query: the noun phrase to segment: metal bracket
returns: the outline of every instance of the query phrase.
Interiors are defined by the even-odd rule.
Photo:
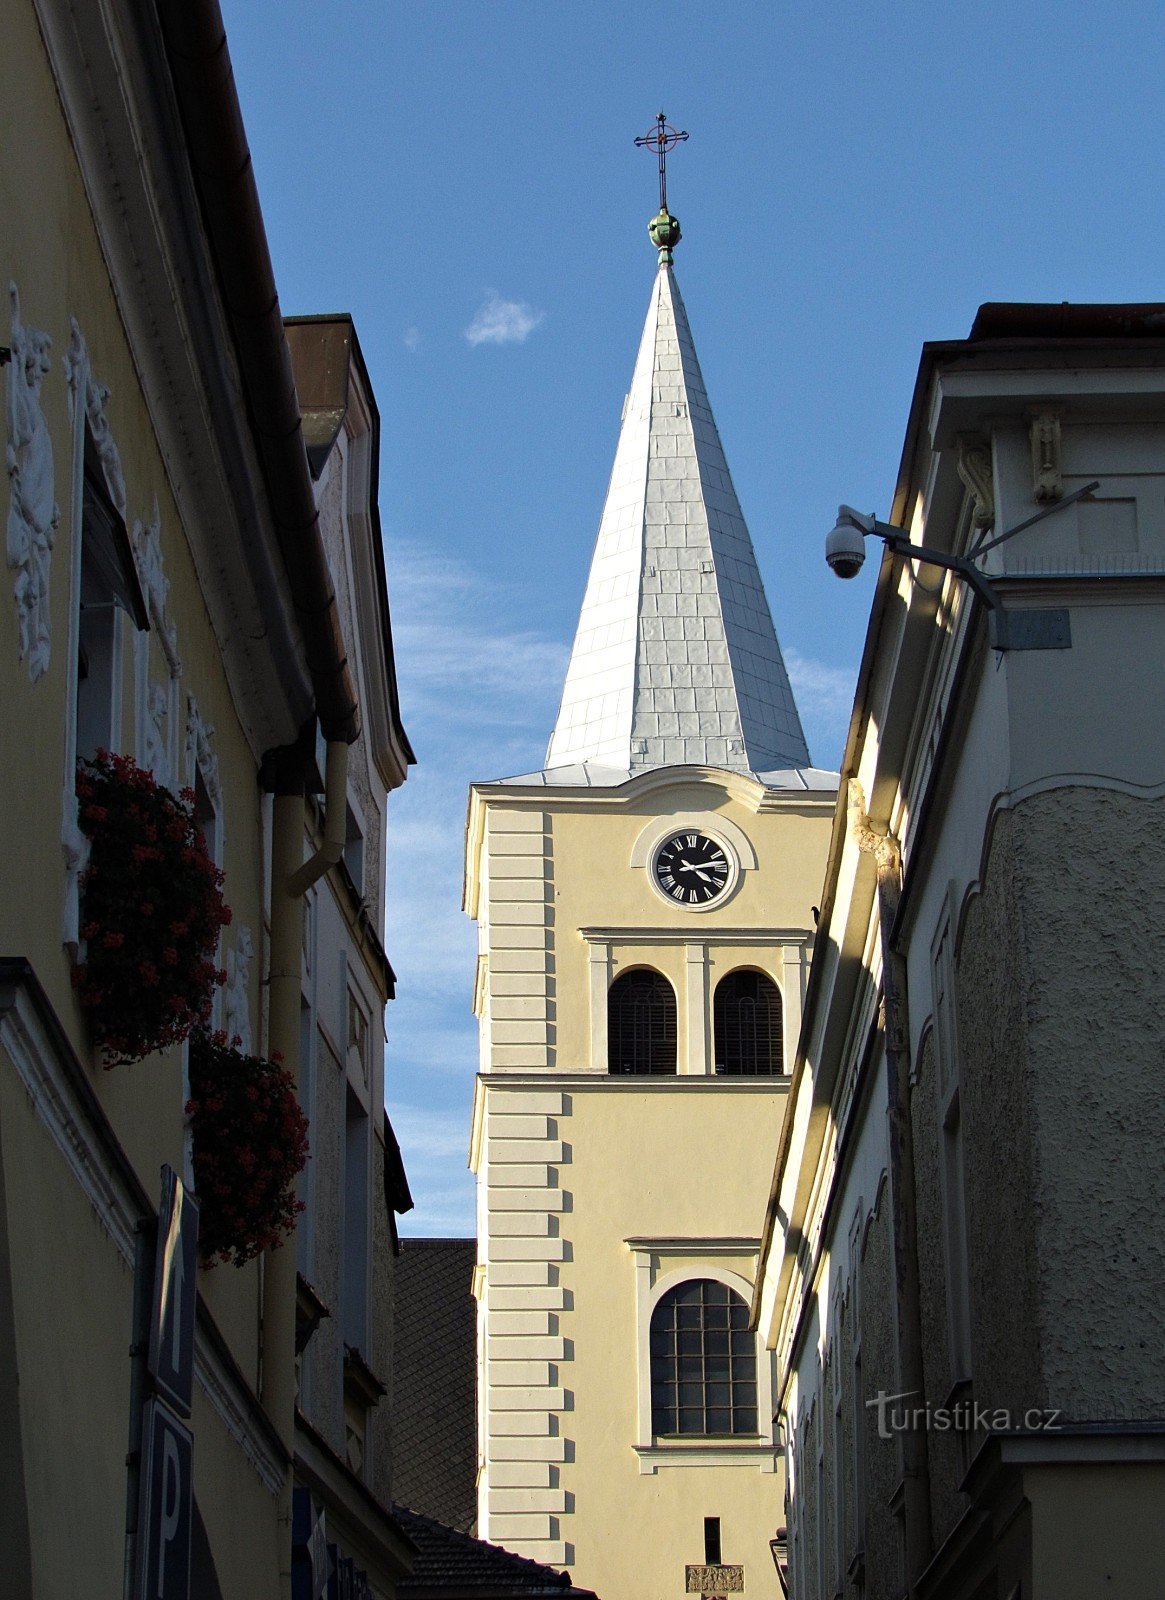
[[[1070,615],[1068,609],[1048,609],[1005,610],[996,608],[989,611],[989,635],[991,646],[999,650],[1023,651],[1030,650],[1058,650],[1071,648]]]

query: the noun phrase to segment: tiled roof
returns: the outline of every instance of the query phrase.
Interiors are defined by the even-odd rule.
[[[639,773],[599,766],[589,763],[578,763],[568,766],[550,768],[537,772],[502,778],[496,781],[501,785],[518,787],[615,788],[627,783]],[[838,773],[809,767],[796,767],[779,770],[755,772],[751,775],[767,788],[777,790],[836,792],[838,784]]]
[[[392,1423],[393,1495],[399,1501],[447,1526],[468,1533],[476,1522],[476,1305],[472,1295],[472,1276],[476,1258],[476,1241],[470,1238],[430,1239],[405,1238],[395,1265],[393,1326]]]
[[[574,1588],[570,1575],[449,1528],[396,1504],[392,1511],[419,1551],[413,1572],[396,1587],[399,1600],[503,1600],[510,1596],[547,1596],[557,1600],[596,1600],[592,1591]]]
[[[584,764],[625,771],[690,764],[757,772],[809,767],[809,755],[751,543],[713,419],[679,291],[670,266],[660,265],[638,355],[561,703],[546,762],[548,770]]]

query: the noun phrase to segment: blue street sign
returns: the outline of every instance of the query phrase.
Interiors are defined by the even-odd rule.
[[[193,1441],[191,1433],[169,1410],[165,1403],[153,1397],[146,1403],[143,1432],[143,1460],[139,1542],[140,1558],[137,1593],[140,1600],[189,1600],[193,1483]]]
[[[327,1585],[331,1565],[326,1539],[325,1513],[306,1487],[296,1486],[293,1491],[292,1536],[293,1563],[292,1568],[292,1600],[321,1600]]]
[[[329,1544],[328,1549],[332,1564],[327,1593],[328,1600],[372,1600],[371,1587],[365,1570],[358,1568],[352,1558],[339,1555],[337,1546]]]
[[[179,1415],[188,1418],[191,1412],[195,1316],[197,1292],[198,1205],[169,1165],[162,1168],[162,1197],[160,1207],[147,1363],[154,1385]]]

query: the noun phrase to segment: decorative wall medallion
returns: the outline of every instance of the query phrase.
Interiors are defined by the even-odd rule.
[[[1063,495],[1061,452],[1061,433],[1059,412],[1043,411],[1033,415],[1030,425],[1030,436],[1034,499],[1039,503],[1057,502]]]
[[[687,1565],[685,1569],[685,1589],[688,1594],[700,1594],[705,1596],[744,1592],[744,1565],[723,1565]]]
[[[957,441],[957,470],[960,478],[971,494],[974,502],[973,524],[976,529],[993,527],[995,516],[993,469],[990,443],[978,436],[960,435]]]
[[[51,642],[50,593],[50,561],[60,510],[54,499],[54,467],[51,435],[41,406],[40,389],[50,369],[51,338],[44,332],[26,327],[21,320],[17,286],[10,282],[11,318],[11,356],[7,370],[7,433],[6,462],[11,494],[7,524],[7,561],[16,576],[13,587],[19,630],[19,656],[27,661],[30,680],[35,682],[48,668]]]

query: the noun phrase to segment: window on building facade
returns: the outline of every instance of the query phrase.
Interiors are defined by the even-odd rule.
[[[364,836],[361,823],[349,803],[346,807],[346,833],[343,860],[358,896],[364,896]]]
[[[610,1073],[631,1075],[674,1074],[677,1069],[677,1012],[675,994],[671,986],[660,973],[641,967],[622,974],[611,985],[608,996],[608,1067]]]
[[[959,1062],[955,1008],[952,935],[949,919],[945,919],[933,947],[935,1077],[941,1135],[940,1185],[942,1197],[950,1347],[953,1376],[957,1382],[971,1379],[969,1269]]]
[[[727,974],[717,985],[714,997],[715,1070],[720,1075],[776,1075],[784,1072],[782,1010],[781,994],[775,983],[763,973],[747,968]]]
[[[87,430],[83,490],[80,611],[78,633],[76,724],[78,758],[92,758],[98,749],[113,749],[118,743],[119,652],[121,639],[117,611],[125,611],[140,630],[147,626],[126,527],[109,494]]]
[[[370,1122],[367,1112],[349,1084],[346,1091],[345,1139],[344,1146],[342,1331],[345,1344],[364,1353],[368,1348],[369,1202]]]
[[[663,1295],[653,1311],[650,1327],[652,1426],[655,1435],[708,1436],[757,1435],[757,1385],[755,1340],[748,1327],[748,1308],[743,1298],[717,1280],[697,1280],[681,1283]]]

